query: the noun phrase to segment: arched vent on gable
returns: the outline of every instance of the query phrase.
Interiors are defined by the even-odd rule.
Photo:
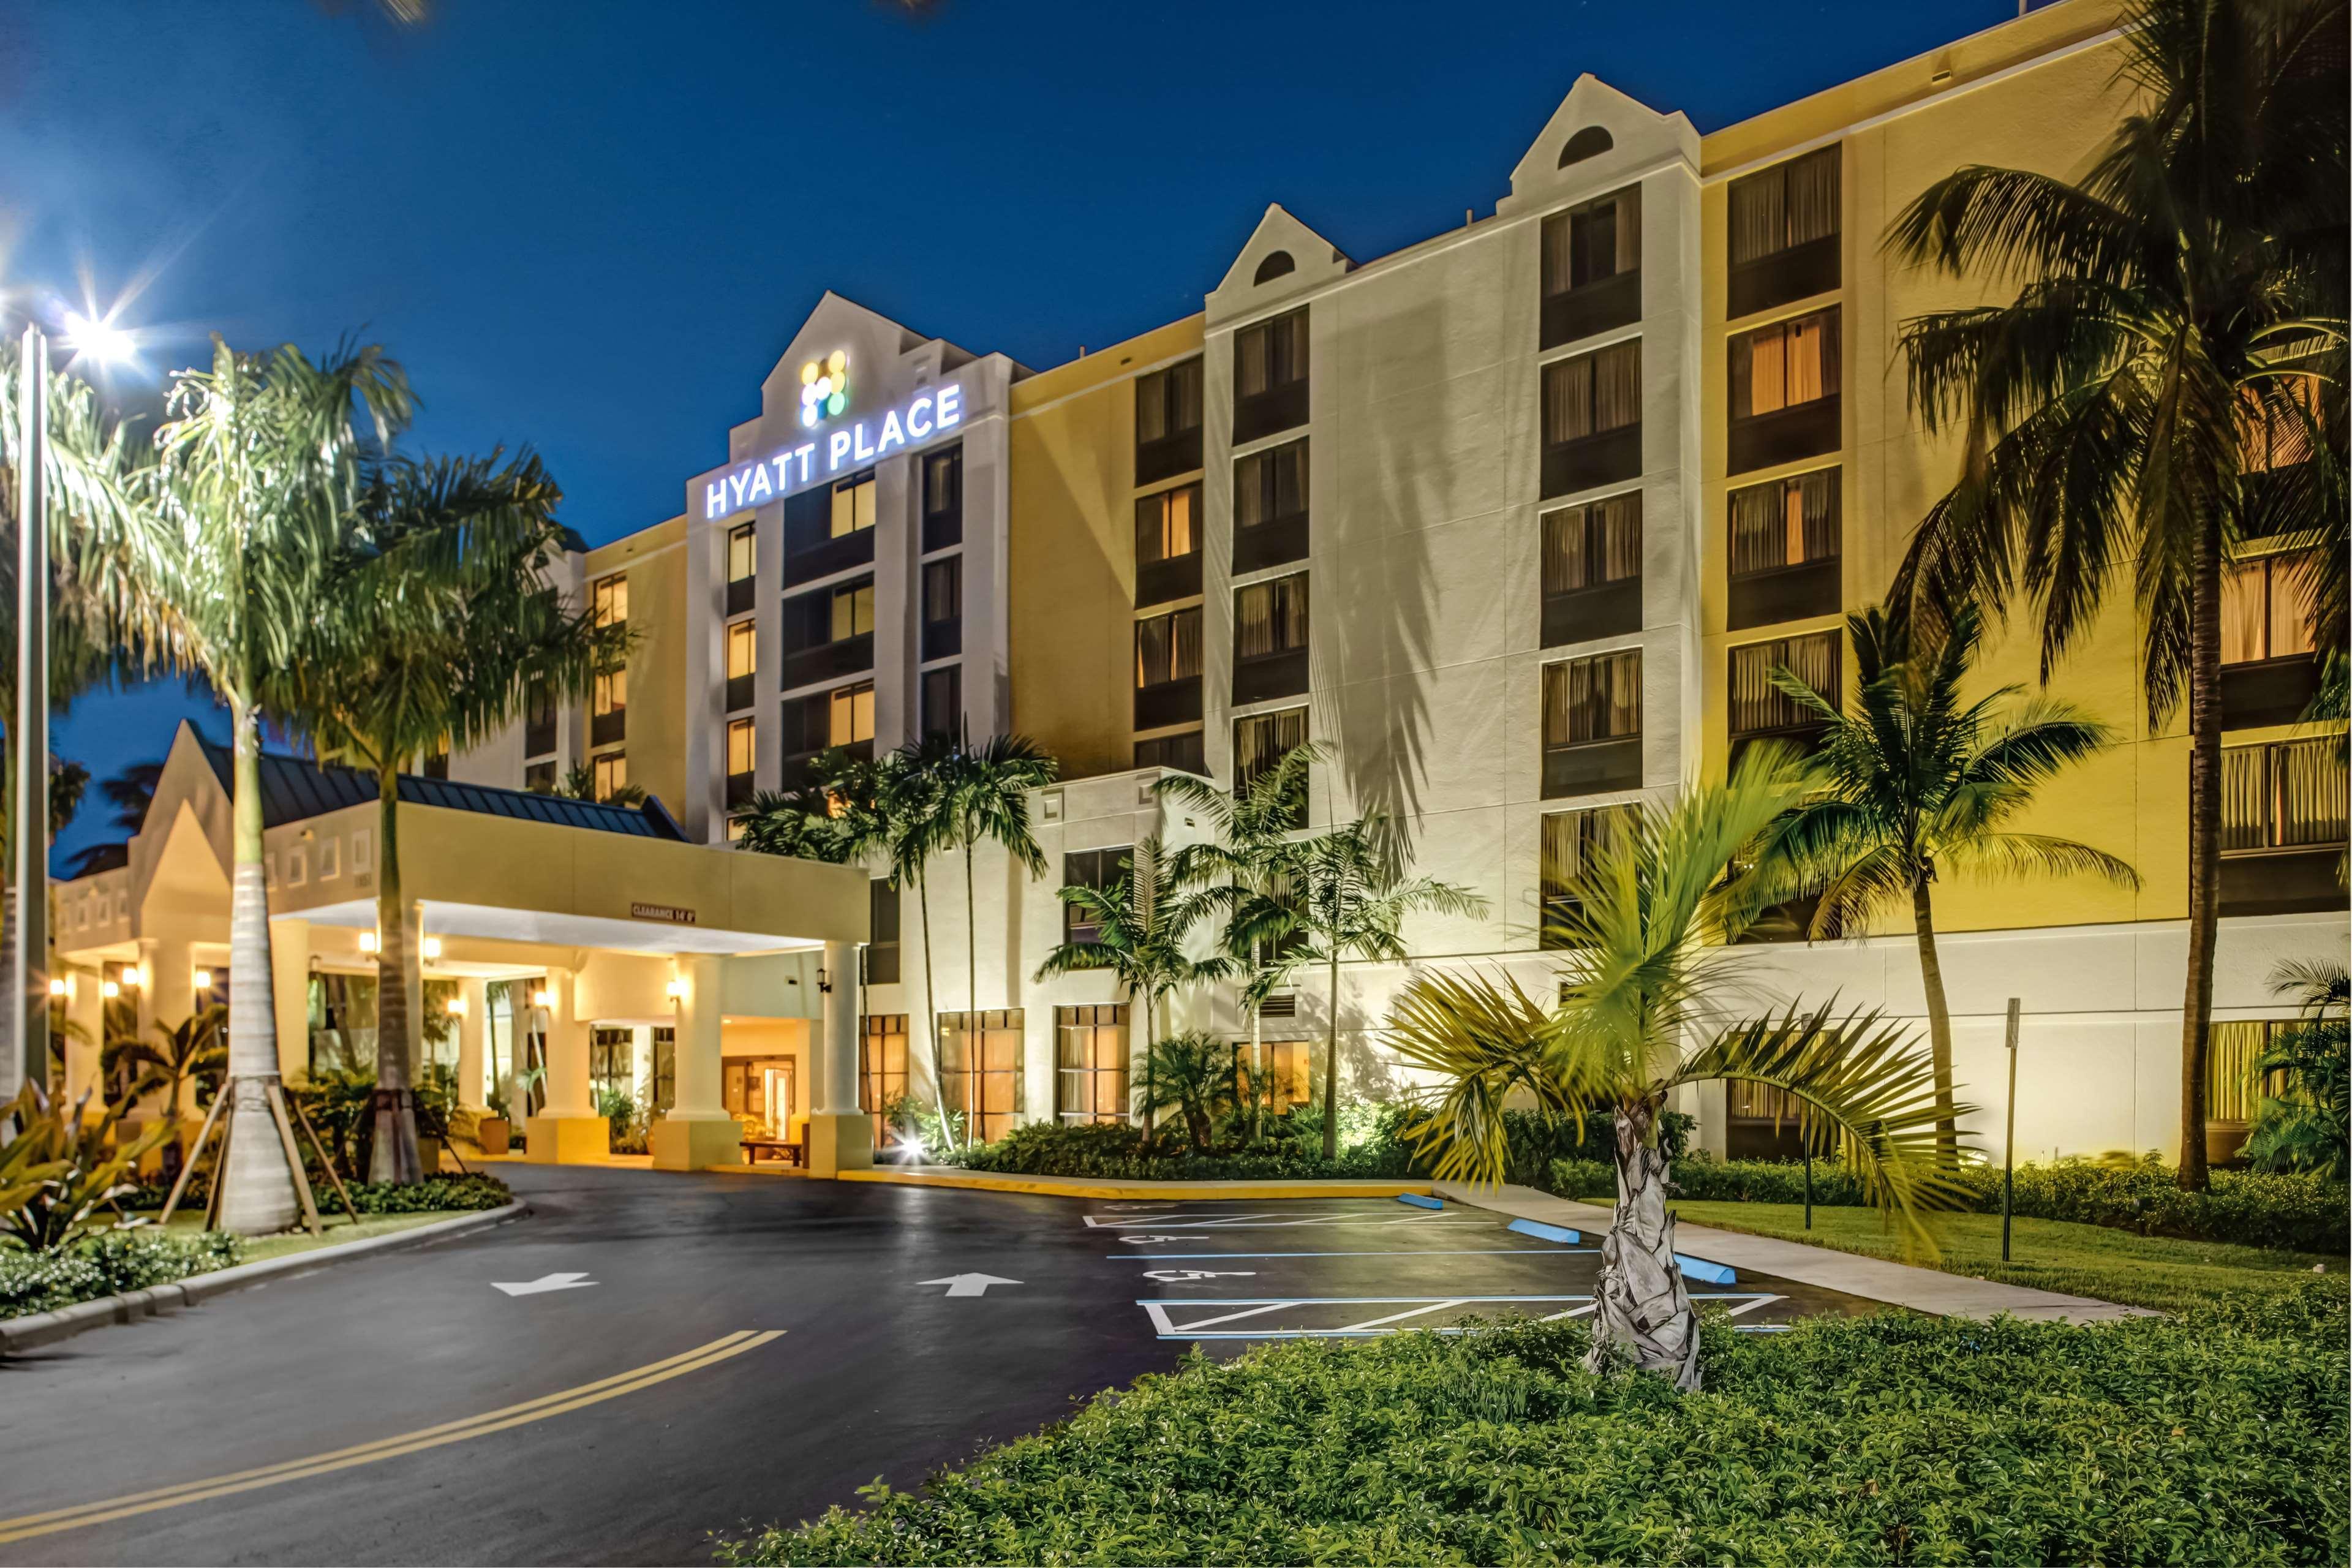
[[[1290,253],[1285,250],[1276,250],[1266,255],[1256,268],[1253,280],[1254,285],[1261,285],[1293,272],[1296,268],[1296,263]]]
[[[1613,145],[1613,139],[1605,128],[1596,125],[1583,127],[1569,139],[1560,153],[1559,166],[1563,168],[1611,150]]]

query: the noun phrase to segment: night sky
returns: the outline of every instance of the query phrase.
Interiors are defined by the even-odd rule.
[[[598,542],[675,515],[686,477],[723,459],[726,428],[757,412],[757,385],[825,287],[928,332],[1042,368],[1197,310],[1270,201],[1277,200],[1362,262],[1492,210],[1514,163],[1581,71],[1711,130],[2014,16],[2003,0],[1565,4],[1538,0],[1261,0],[1194,5],[1114,0],[951,0],[924,19],[877,0],[436,0],[427,26],[397,32],[364,0],[337,9],[297,0],[84,0],[7,8],[0,36],[0,289],[129,302],[119,319],[143,332],[148,384],[117,388],[126,404],[153,399],[154,373],[198,359],[212,331],[242,346],[376,340],[404,363],[424,405],[411,445],[441,451],[535,445],[566,489],[565,520]],[[58,725],[56,749],[104,774],[162,752],[183,713],[225,737],[226,715],[175,685],[87,699]],[[117,836],[95,802],[59,842],[59,856]]]

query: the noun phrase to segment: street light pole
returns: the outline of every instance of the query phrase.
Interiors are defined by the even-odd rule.
[[[46,513],[47,342],[37,324],[28,323],[24,335],[20,405],[23,421],[18,481],[19,512],[17,701],[12,727],[15,754],[15,882],[17,904],[14,940],[22,1081],[46,1084],[49,1039],[50,1000],[47,980],[47,665],[48,559]]]

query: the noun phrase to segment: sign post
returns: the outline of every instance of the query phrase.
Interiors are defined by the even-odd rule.
[[[2005,1263],[2011,1260],[2015,1104],[2021,1000],[2013,996],[2008,999],[2006,1016],[2006,1045],[2008,1058],[2008,1099],[2006,1115],[2002,1201],[2001,1258]]]

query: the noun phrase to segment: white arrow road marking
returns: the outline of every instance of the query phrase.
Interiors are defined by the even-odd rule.
[[[926,1285],[947,1285],[946,1297],[950,1298],[982,1296],[989,1287],[994,1285],[1017,1285],[1024,1282],[976,1272],[971,1272],[951,1277],[918,1282]]]
[[[1199,1269],[1160,1269],[1145,1272],[1143,1278],[1164,1282],[1188,1282],[1223,1278],[1254,1278],[1255,1271],[1213,1271]]]
[[[600,1282],[592,1280],[583,1272],[550,1273],[533,1281],[522,1282],[493,1282],[493,1288],[513,1297],[552,1291],[590,1287]]]

